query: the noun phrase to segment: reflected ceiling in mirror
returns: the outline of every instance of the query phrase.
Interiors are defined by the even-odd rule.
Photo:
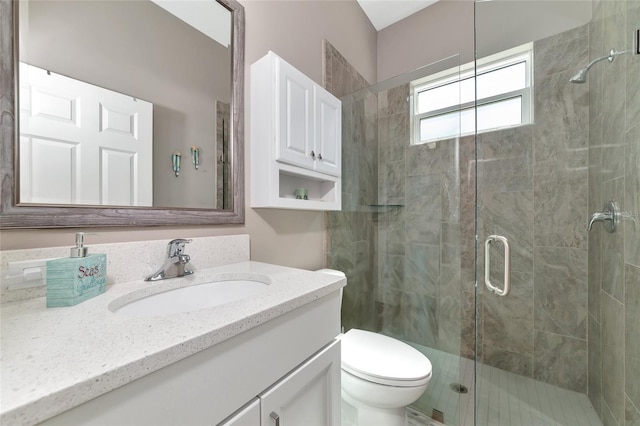
[[[3,39],[13,40],[13,46],[2,45],[3,71],[17,79],[15,91],[11,80],[2,80],[2,118],[15,116],[18,123],[2,119],[3,136],[15,131],[19,136],[3,137],[3,180],[0,224],[3,228],[22,227],[244,223],[243,153],[244,9],[234,0],[184,0],[78,1],[40,0],[20,1],[0,0]],[[14,99],[13,105],[6,104],[6,99]]]

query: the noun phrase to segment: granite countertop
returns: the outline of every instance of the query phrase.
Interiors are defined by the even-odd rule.
[[[1,312],[1,378],[0,424],[31,425],[38,423],[139,378],[338,290],[345,284],[344,278],[291,268],[249,261],[200,270],[191,276],[150,283],[140,280],[114,285],[101,295],[72,307],[46,309],[43,297],[3,305]],[[138,318],[115,314],[109,310],[129,293],[151,293],[209,281],[222,275],[225,279],[247,278],[247,274],[266,276],[270,282],[269,289],[256,296],[202,310],[148,318]]]

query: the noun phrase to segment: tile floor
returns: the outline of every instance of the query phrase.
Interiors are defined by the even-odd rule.
[[[603,426],[586,395],[564,389],[479,363],[477,373],[479,398],[477,410],[477,426]],[[473,398],[474,394],[473,381],[473,361],[427,347],[414,345],[431,360],[433,367],[433,376],[425,393],[408,411],[409,426],[440,426],[421,413],[430,415],[434,408],[443,412],[445,426],[473,426]],[[470,390],[465,394],[458,394],[450,388],[450,383],[461,383]]]

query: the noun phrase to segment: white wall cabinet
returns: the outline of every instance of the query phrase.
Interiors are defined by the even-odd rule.
[[[335,97],[304,74],[271,51],[251,66],[251,175],[252,207],[262,207],[316,210],[341,210],[341,101]],[[296,188],[305,188],[308,194],[308,200],[294,198]]]

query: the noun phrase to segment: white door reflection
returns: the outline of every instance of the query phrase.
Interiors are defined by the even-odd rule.
[[[142,100],[41,69],[24,63],[20,63],[20,203],[141,206],[151,206],[153,201],[153,104]]]

